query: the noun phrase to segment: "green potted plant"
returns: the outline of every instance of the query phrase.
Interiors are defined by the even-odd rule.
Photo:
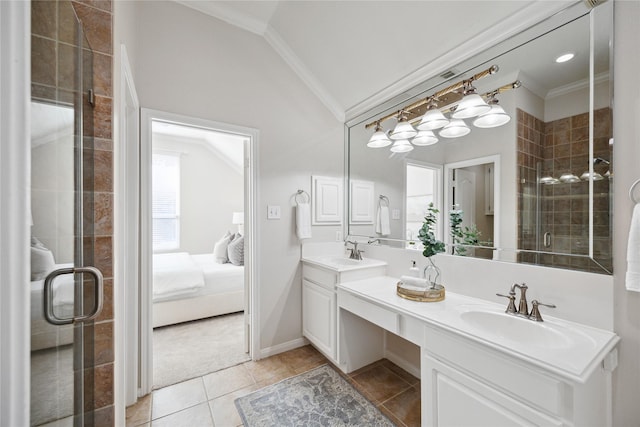
[[[429,280],[434,288],[440,275],[440,269],[435,264],[432,259],[432,256],[445,251],[445,244],[436,238],[435,233],[435,228],[437,221],[437,215],[440,211],[434,207],[433,202],[428,205],[427,213],[424,219],[424,223],[419,231],[418,236],[424,247],[423,254],[429,261],[431,265],[427,269],[432,268],[436,273],[434,280]]]
[[[465,246],[478,246],[481,233],[475,224],[468,226],[462,227],[461,224],[463,221],[463,211],[458,208],[458,205],[454,205],[452,210],[449,211],[450,225],[450,234],[452,238],[452,244],[451,253],[457,255],[463,256],[467,255],[468,248]]]

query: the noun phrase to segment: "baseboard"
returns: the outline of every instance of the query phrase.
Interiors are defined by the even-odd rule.
[[[270,347],[264,348],[260,350],[259,359],[266,358],[280,353],[304,346],[310,343],[308,341],[305,337],[301,337],[296,339]]]
[[[403,357],[393,352],[388,349],[385,349],[385,358],[403,369],[411,374],[417,378],[421,378],[420,370],[420,366],[416,366],[416,365],[410,362]]]

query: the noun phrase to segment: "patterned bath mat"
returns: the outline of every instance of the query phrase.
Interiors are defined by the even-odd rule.
[[[236,399],[235,403],[245,426],[249,427],[286,426],[363,426],[394,427],[393,423],[387,418],[369,401],[356,390],[330,366],[324,365],[320,367],[256,391],[248,395]]]

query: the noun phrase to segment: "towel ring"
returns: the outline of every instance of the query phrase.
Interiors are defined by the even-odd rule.
[[[384,202],[388,208],[389,204],[390,204],[388,196],[380,195],[379,198],[379,205],[383,205]]]
[[[309,203],[311,199],[309,195],[306,191],[302,190],[297,190],[297,191],[294,198],[297,204],[302,203]],[[301,200],[298,200],[300,196]]]
[[[634,196],[634,191],[637,185],[640,184],[640,179],[638,179],[632,184],[629,190],[629,196],[631,200],[634,204],[636,204],[640,203]]]

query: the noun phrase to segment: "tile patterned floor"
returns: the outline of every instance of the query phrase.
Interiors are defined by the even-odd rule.
[[[126,417],[127,426],[134,427],[194,426],[203,427],[235,427],[243,425],[234,404],[235,399],[263,387],[314,368],[329,362],[311,346],[305,346],[255,362],[251,361],[181,383],[156,390],[150,395],[140,399],[137,404],[127,408]],[[344,376],[350,383],[377,406],[387,417],[399,427],[420,426],[420,381],[389,361],[384,359]]]

